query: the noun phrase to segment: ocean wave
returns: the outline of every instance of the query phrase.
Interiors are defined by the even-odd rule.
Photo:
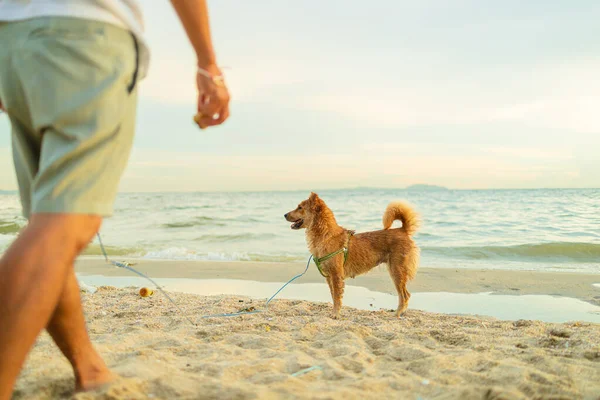
[[[217,218],[202,216],[196,217],[189,220],[170,222],[160,225],[161,228],[170,229],[191,228],[205,226],[217,226],[222,227],[237,223],[264,223],[265,221],[253,217],[243,216],[236,218]]]
[[[11,234],[15,234],[19,232],[22,228],[25,225],[17,222],[11,221],[0,221],[0,234],[10,235]]]
[[[303,256],[292,254],[278,254],[256,253],[234,252],[230,253],[214,252],[209,252],[201,253],[185,248],[175,247],[160,250],[147,252],[142,258],[146,259],[163,260],[209,261],[244,261],[267,262],[291,262],[304,260]]]
[[[555,242],[551,243],[539,243],[508,246],[477,246],[455,247],[423,247],[422,252],[426,255],[446,256],[452,258],[458,258],[478,260],[493,259],[507,259],[523,261],[554,261],[587,262],[587,263],[600,262],[600,244],[588,243],[564,242]]]
[[[143,249],[132,247],[106,246],[105,246],[105,250],[109,256],[125,256],[136,257],[141,256],[146,253]],[[83,251],[82,255],[86,255],[101,256],[103,255],[101,248],[98,244],[91,244]]]
[[[489,261],[500,260],[524,262],[549,262],[572,263],[600,263],[600,244],[558,242],[550,243],[527,244],[512,246],[478,246],[456,247],[422,247],[423,263],[427,264],[437,259],[443,259],[450,263],[456,260]],[[110,246],[106,248],[109,256],[126,256],[146,259],[204,261],[234,261],[279,262],[296,262],[305,260],[308,253],[303,252],[279,252],[275,251],[265,252],[238,252],[234,251],[216,252],[198,251],[183,247],[160,248],[156,250],[147,248]],[[222,242],[239,240],[246,241],[249,236],[264,239],[264,235],[240,234],[236,235],[209,235],[202,240],[207,241]],[[98,245],[92,244],[85,250],[84,255],[103,255]]]
[[[177,205],[171,205],[173,206],[168,206],[164,209],[168,211],[171,210],[191,210],[206,209],[215,208],[215,206],[211,205],[183,205],[185,206]]]
[[[244,261],[248,259],[244,253],[234,253],[228,254],[215,252],[199,253],[189,249],[180,247],[172,247],[170,248],[147,252],[142,258],[147,259],[170,260],[210,261]]]
[[[252,233],[237,233],[233,234],[208,234],[197,237],[194,241],[214,243],[231,242],[241,242],[253,240],[266,240],[271,239],[276,237],[276,235],[267,233],[258,234]]]
[[[166,223],[161,225],[162,228],[170,229],[175,228],[187,228],[203,226],[225,226],[226,223],[215,218],[202,216],[203,217],[197,217],[192,219],[188,221],[183,221]]]

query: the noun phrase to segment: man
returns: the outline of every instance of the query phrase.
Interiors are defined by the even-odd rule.
[[[73,264],[76,257],[99,230],[102,218],[111,215],[118,184],[129,155],[134,133],[137,82],[145,76],[148,63],[148,51],[142,35],[143,28],[140,10],[134,0],[0,0],[0,106],[11,120],[13,155],[24,214],[28,218],[29,224],[0,259],[0,400],[9,399],[15,382],[27,354],[41,330],[45,328],[73,366],[77,390],[89,390],[112,381],[114,377],[93,347],[87,334]],[[171,0],[198,56],[198,106],[195,121],[202,128],[219,125],[229,117],[229,95],[216,62],[212,46],[205,0]]]

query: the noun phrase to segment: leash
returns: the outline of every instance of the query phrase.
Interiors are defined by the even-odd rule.
[[[182,310],[172,298],[165,292],[161,286],[148,276],[138,271],[133,268],[127,263],[117,262],[109,259],[107,253],[105,249],[99,231],[97,237],[99,241],[100,247],[103,254],[106,262],[111,264],[119,268],[122,268],[134,273],[146,279],[156,286],[161,292],[179,311],[193,326],[197,326],[189,317],[184,314]]]
[[[182,316],[183,316],[195,327],[198,325],[192,321],[192,319],[185,315],[182,309],[178,305],[157,282],[148,276],[134,269],[127,263],[119,262],[109,259],[101,238],[99,231],[97,235],[101,250],[106,262],[111,264],[119,268],[125,269],[141,277],[146,279],[150,282],[175,306]],[[255,314],[268,311],[268,307],[271,301],[286,287],[295,280],[305,275],[309,268],[313,256],[311,255],[308,260],[305,270],[292,278],[273,294],[266,302],[264,310],[241,311],[234,313],[212,314],[199,317],[202,319],[208,318],[229,317],[233,317],[243,315]]]
[[[295,280],[305,275],[309,268],[311,259],[314,257],[311,255],[308,260],[305,270],[301,273],[293,277],[271,296],[266,302],[264,310],[241,311],[236,313],[229,313],[219,314],[207,315],[200,317],[203,319],[207,318],[226,317],[232,317],[241,315],[254,314],[268,311],[268,307],[270,302],[288,285]]]

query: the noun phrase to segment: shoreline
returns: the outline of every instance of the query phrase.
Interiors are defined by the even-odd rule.
[[[415,280],[409,283],[408,290],[412,293],[441,292],[470,294],[490,292],[501,295],[546,295],[568,297],[578,299],[600,307],[600,289],[592,285],[600,283],[600,274],[588,274],[576,272],[558,272],[536,271],[457,269],[420,267]],[[292,263],[236,261],[191,261],[139,260],[131,259],[134,268],[154,278],[225,279],[283,283],[305,270],[307,263]],[[370,290],[396,295],[395,290],[385,266],[375,268],[365,275],[346,280],[347,285],[363,287]],[[103,259],[87,257],[78,259],[75,264],[76,272],[81,275],[132,276],[131,272],[106,264]],[[308,272],[297,283],[326,283],[311,262]]]

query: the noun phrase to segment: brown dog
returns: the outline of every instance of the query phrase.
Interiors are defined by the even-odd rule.
[[[291,228],[295,230],[305,228],[308,247],[314,258],[318,260],[338,252],[329,258],[320,262],[322,273],[326,278],[333,298],[333,318],[339,318],[344,290],[344,279],[363,274],[381,264],[386,264],[399,296],[399,303],[396,314],[399,318],[407,309],[410,295],[406,287],[407,282],[415,277],[418,266],[420,251],[411,237],[419,226],[419,215],[407,204],[400,202],[389,203],[383,217],[383,230],[356,234],[338,225],[333,213],[317,194],[311,193],[309,198],[301,202],[295,210],[285,214],[286,221],[293,222]],[[402,221],[402,228],[390,229],[394,220]],[[345,253],[340,249],[348,249]]]

